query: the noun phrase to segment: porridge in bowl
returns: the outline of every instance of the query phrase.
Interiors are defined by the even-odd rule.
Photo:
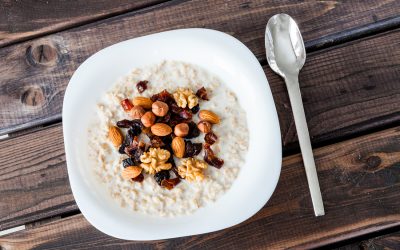
[[[97,112],[89,131],[89,151],[93,169],[101,183],[106,186],[110,193],[122,206],[138,212],[156,216],[175,216],[193,213],[197,209],[215,201],[231,187],[245,161],[248,147],[248,134],[246,114],[241,107],[234,93],[216,77],[195,65],[174,61],[165,61],[159,64],[136,69],[115,83],[97,104]]]

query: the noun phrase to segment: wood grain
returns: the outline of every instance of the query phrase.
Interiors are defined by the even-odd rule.
[[[253,217],[237,226],[225,230],[202,235],[148,243],[123,241],[114,239],[101,233],[88,224],[81,215],[75,216],[9,235],[0,238],[0,246],[9,249],[34,248],[61,248],[66,247],[71,249],[105,246],[109,248],[120,248],[127,247],[173,249],[191,248],[210,249],[246,249],[299,247],[304,248],[316,247],[400,225],[400,127],[391,129],[314,150],[316,163],[326,210],[326,215],[322,217],[314,217],[301,157],[297,155],[284,158],[280,180],[274,194],[266,206]],[[21,211],[17,206],[29,207],[38,214],[41,209],[35,204],[43,204],[42,200],[46,199],[47,211],[52,211],[51,204],[60,204],[53,197],[64,196],[63,203],[68,204],[73,201],[72,196],[66,194],[63,190],[69,190],[65,171],[59,171],[55,177],[51,173],[55,167],[48,167],[37,171],[37,176],[32,175],[30,182],[43,178],[42,189],[34,188],[30,190],[28,182],[22,182],[7,193],[8,199],[16,199],[22,195],[35,196],[36,200],[20,198],[28,202],[3,206],[7,210],[1,209],[1,218],[10,214],[7,218],[11,219],[16,211]],[[56,127],[36,135],[44,140],[40,144],[44,149],[39,148],[31,155],[38,155],[42,166],[49,166],[53,159],[42,156],[49,151],[47,144],[53,144],[48,138],[61,138],[61,127]],[[15,179],[27,176],[23,171],[33,172],[29,169],[37,168],[33,160],[32,166],[16,164],[10,165],[12,160],[7,160],[2,169],[10,174],[0,176],[9,176],[15,173]],[[65,188],[53,188],[54,178],[64,180],[54,187],[64,186]],[[5,188],[9,178],[0,182],[0,188]],[[50,155],[62,155],[64,151],[58,149]],[[0,190],[1,200],[6,199],[4,190]],[[8,147],[15,148],[15,143],[13,143]],[[71,210],[67,206],[65,211]]]
[[[392,250],[396,250],[400,248],[400,231],[396,232],[377,237],[373,237],[373,238],[344,246],[336,248],[334,249],[337,250],[375,250],[379,249]]]
[[[162,2],[161,0],[137,0],[133,1],[123,0],[115,0],[111,1],[101,0],[88,0],[68,1],[56,0],[48,1],[26,0],[22,1],[0,0],[0,47],[23,40],[45,34],[54,32],[89,22],[145,7]]]
[[[76,210],[77,208],[72,195],[68,180],[67,171],[65,164],[65,160],[63,138],[61,126],[56,126],[42,130],[12,139],[1,141],[0,148],[0,231],[4,229],[60,214],[66,211]]]
[[[193,1],[187,2],[175,1],[166,3],[147,10],[134,12],[29,41],[0,49],[0,72],[2,76],[0,80],[0,134],[2,134],[61,119],[62,100],[67,83],[74,70],[89,56],[100,49],[120,41],[147,34],[176,28],[195,27],[202,27],[215,29],[223,31],[236,37],[249,46],[258,58],[264,58],[264,32],[266,20],[275,13],[285,12],[291,15],[298,21],[306,41],[318,38],[333,33],[371,23],[390,17],[398,16],[400,12],[400,2],[395,0],[346,1],[342,2],[328,1],[307,1],[303,2],[283,1],[276,2],[264,1],[234,1],[228,2],[220,0],[216,1]],[[312,78],[319,77],[328,80],[336,75],[335,64],[325,61],[325,70],[322,75],[313,75]],[[363,63],[362,55],[353,47],[354,58]],[[367,73],[354,69],[353,75]],[[378,79],[372,78],[376,84],[381,84]],[[336,61],[345,55],[336,55]],[[347,83],[347,79],[338,79],[343,83]]]

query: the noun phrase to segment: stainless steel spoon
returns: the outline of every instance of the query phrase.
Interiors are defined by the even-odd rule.
[[[298,75],[305,62],[306,55],[303,40],[301,34],[295,21],[288,14],[277,14],[270,18],[266,27],[265,42],[267,59],[270,66],[275,72],[284,78],[287,87],[292,108],[297,132],[310,191],[315,214],[317,216],[321,216],[325,214],[316,168],[312,151],[311,144],[304,111],[299,84],[298,79]]]

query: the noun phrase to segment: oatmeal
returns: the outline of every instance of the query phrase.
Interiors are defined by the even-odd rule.
[[[124,207],[138,212],[156,216],[175,216],[193,213],[197,209],[215,201],[229,189],[244,164],[248,146],[248,135],[246,114],[240,106],[234,93],[217,78],[198,67],[187,63],[172,61],[166,61],[159,64],[135,69],[129,74],[116,82],[100,101],[97,107],[97,113],[89,130],[89,151],[93,164],[92,168],[102,185],[106,185],[110,195]],[[182,119],[175,122],[173,114]],[[168,102],[161,98],[168,95]],[[131,142],[126,143],[127,137]]]

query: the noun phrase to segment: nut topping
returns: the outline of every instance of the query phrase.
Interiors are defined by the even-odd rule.
[[[159,101],[157,101],[152,104],[152,112],[157,116],[162,117],[166,115],[169,109],[168,105],[166,103]]]
[[[189,127],[187,123],[179,123],[181,124],[177,124],[174,129],[174,134],[179,137],[186,137],[184,136],[188,135],[189,131]]]

